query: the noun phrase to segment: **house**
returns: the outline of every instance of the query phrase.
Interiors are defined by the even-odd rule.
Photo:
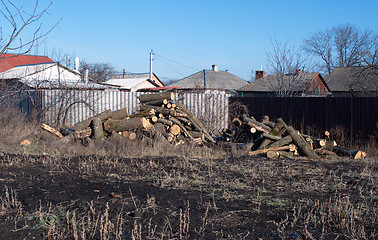
[[[309,73],[302,72],[301,70],[297,70],[295,74],[276,74],[266,75],[266,71],[260,70],[262,71],[256,71],[255,81],[246,86],[238,89],[238,95],[245,97],[264,97],[287,96],[326,96],[330,95],[330,91],[326,83],[323,78],[319,72]]]
[[[378,96],[378,66],[360,66],[357,67],[334,68],[332,72],[325,77],[326,82],[332,92],[333,96],[337,97],[348,96]]]
[[[1,54],[0,57],[0,73],[8,70],[17,66],[23,65],[27,65],[43,63],[53,63],[54,61],[50,59],[51,58],[44,56],[30,55],[26,55],[6,54]]]
[[[54,62],[50,62],[46,63],[41,63],[25,65],[19,65],[0,73],[0,78],[3,91],[5,87],[14,86],[18,88],[22,86],[33,89],[104,89],[109,87],[98,84],[93,83],[84,78],[81,73],[76,70],[72,70],[58,63]]]
[[[248,82],[232,74],[227,71],[219,71],[217,65],[212,65],[212,70],[203,70],[193,74],[167,86],[169,87],[176,87],[181,90],[224,90],[233,91],[242,87],[248,84]]]
[[[123,73],[125,74],[114,75],[108,80],[100,84],[104,85],[119,89],[119,90],[126,91],[135,92],[141,89],[149,88],[164,87],[164,85],[160,80],[155,74],[152,74],[152,78],[150,80],[150,74],[148,73],[135,73],[127,74]]]

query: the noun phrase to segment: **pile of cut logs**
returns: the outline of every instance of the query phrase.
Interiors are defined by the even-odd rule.
[[[244,148],[249,150],[249,155],[254,155],[265,154],[269,158],[279,158],[277,157],[293,158],[296,156],[305,156],[313,159],[317,159],[321,156],[330,155],[347,156],[356,159],[366,158],[366,153],[362,151],[350,149],[338,146],[336,142],[331,140],[329,131],[324,132],[325,138],[320,138],[302,134],[291,126],[287,125],[282,118],[278,118],[276,122],[270,121],[268,116],[264,116],[262,120],[258,122],[255,118],[244,115],[232,120],[232,122],[237,128],[224,130],[219,140],[227,141],[242,144]]]
[[[69,128],[61,128],[59,131],[45,124],[41,124],[41,128],[45,130],[44,135],[47,131],[56,138],[63,139],[65,138],[85,141],[89,139],[100,140],[109,137],[126,138],[130,140],[135,140],[140,133],[142,139],[148,137],[158,141],[177,145],[188,141],[200,144],[205,142],[212,143],[217,143],[206,129],[199,119],[196,118],[191,111],[190,111],[179,102],[174,102],[174,92],[165,92],[153,94],[145,94],[138,97],[141,104],[139,112],[129,115],[127,109],[123,108],[115,111],[108,110],[76,124]],[[33,138],[29,137],[20,142],[20,145],[30,145]]]

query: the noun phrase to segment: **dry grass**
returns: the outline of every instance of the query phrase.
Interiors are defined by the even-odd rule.
[[[141,142],[123,141],[116,138],[86,146],[75,143],[68,143],[61,145],[54,143],[44,143],[35,148],[17,147],[10,151],[20,153],[16,155],[7,153],[0,155],[0,166],[7,169],[15,167],[27,169],[36,166],[51,175],[79,175],[84,179],[95,178],[110,184],[119,184],[140,181],[161,190],[172,190],[190,195],[184,202],[167,204],[166,200],[148,192],[144,196],[138,195],[130,189],[119,196],[105,201],[100,198],[84,201],[77,199],[73,202],[56,204],[42,203],[32,211],[26,211],[23,202],[19,200],[17,192],[24,189],[4,187],[0,198],[0,218],[14,227],[13,231],[32,230],[42,232],[45,239],[193,239],[211,236],[216,239],[247,239],[252,237],[258,226],[255,221],[260,221],[270,229],[281,239],[333,239],[337,238],[358,239],[376,239],[378,234],[375,229],[377,222],[377,143],[375,139],[362,146],[371,157],[360,161],[339,158],[314,161],[307,159],[290,160],[286,159],[273,160],[241,156],[235,157],[216,147],[189,145],[170,146],[148,141]],[[21,124],[15,122],[14,129],[2,128],[4,136],[0,139],[2,151],[7,150],[5,146],[13,147],[19,140],[4,139],[5,134],[13,134],[21,138],[33,131],[23,133],[20,129]],[[17,177],[10,175],[0,181],[5,182],[16,181]],[[2,124],[11,124],[10,117],[1,117]],[[33,183],[39,177],[30,175],[30,179]],[[340,140],[345,136],[340,129]],[[225,231],[228,226],[235,232]],[[36,125],[31,125],[31,129],[36,129]]]

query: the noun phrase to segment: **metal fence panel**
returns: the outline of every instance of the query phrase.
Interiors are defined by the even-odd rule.
[[[311,128],[315,128],[321,131],[329,130],[339,126],[343,128],[348,132],[349,136],[363,138],[367,138],[378,133],[378,97],[346,97],[328,98],[308,97],[304,98],[298,97],[272,97],[268,98],[256,97],[230,97],[230,104],[236,102],[240,102],[247,107],[251,116],[260,119],[263,115],[267,115],[274,119],[281,117],[289,124],[302,131],[306,131],[306,127]]]
[[[112,110],[112,111],[126,107],[130,115],[139,109],[140,105],[139,101],[136,97],[146,93],[134,92],[108,91],[96,90],[70,90],[48,89],[42,90],[38,90],[34,93],[40,104],[39,112],[43,113],[41,120],[48,124],[55,126],[59,124],[64,125],[71,126],[92,116],[107,110]],[[214,91],[203,93],[188,93],[180,92],[175,94],[175,99],[180,102],[191,111],[195,116],[201,120],[209,131],[214,132],[227,127],[229,111],[228,106],[228,98],[230,95],[222,92]]]

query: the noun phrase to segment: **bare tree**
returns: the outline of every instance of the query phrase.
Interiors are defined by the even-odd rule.
[[[308,38],[303,40],[303,48],[308,54],[321,58],[321,67],[329,73],[336,67],[343,67],[358,66],[362,64],[366,61],[370,61],[371,60],[367,53],[374,51],[372,48],[374,44],[375,38],[372,32],[368,30],[362,31],[351,25],[347,24],[337,26],[314,33]]]
[[[95,82],[103,82],[107,80],[113,75],[117,73],[114,67],[107,63],[89,63],[85,61],[81,61],[79,70],[83,75],[86,68],[87,69],[89,70],[89,78],[90,78]]]
[[[15,3],[15,1],[7,0],[0,0],[0,20],[1,24],[0,29],[0,55],[1,55],[10,51],[22,54],[28,53],[38,41],[46,37],[60,21],[58,21],[51,27],[44,31],[42,29],[42,24],[41,20],[47,13],[53,2],[50,2],[46,7],[40,7],[38,0],[34,1],[30,9],[25,9],[31,6],[24,3]],[[28,31],[32,31],[32,37],[26,37],[23,33]]]
[[[271,90],[276,92],[278,96],[290,96],[294,94],[294,90],[297,84],[298,79],[296,75],[298,69],[307,68],[306,64],[306,60],[294,46],[290,46],[288,42],[283,43],[275,39],[271,39],[272,45],[272,51],[267,53],[267,61],[270,69],[274,75],[274,76],[268,79]]]

